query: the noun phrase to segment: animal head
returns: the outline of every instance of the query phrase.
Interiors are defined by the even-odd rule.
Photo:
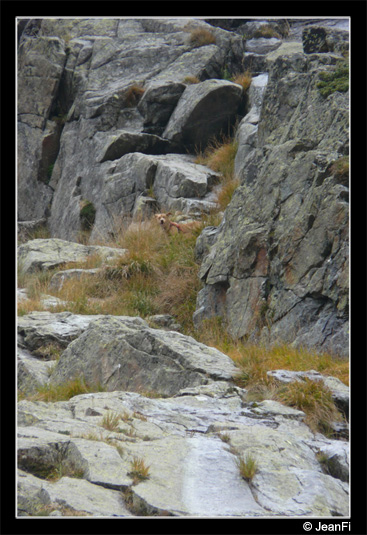
[[[169,216],[172,214],[169,212],[167,213],[165,213],[155,214],[155,217],[160,225],[164,226],[163,227],[169,224]]]

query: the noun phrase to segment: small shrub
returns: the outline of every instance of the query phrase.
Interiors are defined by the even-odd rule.
[[[210,143],[203,153],[199,154],[194,162],[210,167],[213,170],[222,174],[225,180],[232,180],[234,173],[234,163],[238,148],[238,142],[229,138],[226,138],[222,141],[215,140]]]
[[[238,456],[236,461],[241,477],[249,483],[252,481],[258,469],[257,462],[251,454],[247,454],[245,458],[241,455]]]
[[[255,31],[253,37],[256,38],[265,38],[269,39],[272,38],[276,38],[281,39],[281,35],[270,25],[269,24],[265,24]]]
[[[69,463],[67,464],[61,461],[52,469],[50,471],[45,478],[50,481],[57,481],[63,477],[67,477],[80,479],[84,479],[84,469],[75,467],[74,465]]]
[[[349,156],[344,156],[337,160],[331,165],[330,170],[338,179],[343,179],[348,180],[349,176]]]
[[[203,28],[198,28],[193,30],[192,30],[190,34],[190,44],[195,48],[212,44],[216,44],[216,39],[214,35],[208,30]]]

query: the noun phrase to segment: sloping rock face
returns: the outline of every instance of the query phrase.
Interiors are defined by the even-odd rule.
[[[249,407],[244,408],[240,393],[219,382],[210,388],[196,388],[178,393],[176,397],[157,400],[146,398],[138,394],[121,392],[80,395],[67,402],[45,404],[23,401],[19,405],[19,477],[20,511],[24,514],[42,505],[41,498],[62,516],[61,504],[89,516],[212,516],[216,517],[311,516],[348,515],[347,482],[323,473],[315,454],[321,450],[333,457],[336,451],[335,441],[313,436],[302,421],[302,415],[291,409],[286,410],[281,406],[265,408],[261,417]],[[251,486],[239,476],[236,458],[227,441],[242,454],[252,452],[260,466]],[[149,468],[149,478],[134,485],[131,464],[135,457],[142,459]],[[65,474],[78,469],[78,477],[65,475],[55,483],[41,477],[58,463],[62,465]],[[103,416],[110,414],[120,415],[118,428],[108,432],[102,425]],[[27,504],[25,499],[32,484],[34,498]],[[227,444],[219,438],[225,432]]]
[[[106,187],[115,191],[114,203],[121,198],[118,215],[120,219],[131,217],[142,193],[151,187],[145,184],[145,175],[134,170],[133,162],[126,168],[121,159],[133,153],[162,155],[172,152],[185,153],[189,144],[200,142],[203,148],[209,136],[214,136],[234,120],[241,101],[242,88],[230,82],[207,79],[220,78],[224,69],[241,70],[243,51],[242,36],[209,25],[203,21],[190,19],[100,19],[45,20],[28,21],[20,38],[19,59],[19,173],[18,220],[26,222],[46,217],[52,237],[75,240],[82,227],[80,215],[82,203],[88,202],[93,205],[96,215],[91,239],[100,238],[106,231],[106,217],[109,231],[114,227],[114,212],[108,214],[109,201],[104,198]],[[198,46],[191,37],[194,29],[210,32],[212,39],[209,44]],[[170,127],[166,136],[162,137],[173,112],[183,128],[183,133]],[[200,130],[196,126],[188,138],[187,132],[198,105]],[[187,116],[186,104],[188,100],[196,105]],[[171,207],[158,198],[159,209]],[[199,83],[192,87],[187,77],[196,78]],[[120,191],[120,181],[126,181],[125,191]]]
[[[349,346],[348,335],[348,220],[349,216],[348,181],[333,171],[332,163],[349,154],[349,93],[334,92],[326,98],[321,96],[317,88],[320,72],[334,70],[337,57],[333,53],[308,55],[293,49],[288,55],[278,55],[281,47],[269,55],[269,78],[262,99],[261,112],[258,123],[256,116],[258,109],[256,102],[240,125],[239,142],[241,152],[236,159],[236,170],[242,181],[226,211],[224,221],[218,229],[201,266],[200,275],[206,286],[199,292],[195,321],[215,315],[224,317],[233,336],[274,342],[280,341],[313,347],[341,355],[348,355]]]
[[[234,386],[232,379],[237,370],[227,356],[178,333],[149,328],[141,318],[101,316],[84,316],[43,312],[21,317],[18,328],[23,347],[29,358],[38,356],[39,367],[28,372],[37,380],[55,385],[83,372],[86,380],[99,380],[110,391],[76,395],[69,400],[49,403],[23,400],[18,403],[18,515],[131,517],[142,516],[258,517],[279,516],[347,516],[349,511],[348,487],[349,467],[348,443],[312,433],[304,421],[304,413],[271,400],[255,403],[246,401],[246,390]],[[241,478],[237,462],[248,455],[256,459],[257,470],[251,482]],[[40,352],[51,339],[65,349],[56,364],[40,358]],[[40,372],[41,365],[54,365],[47,379]],[[155,387],[154,398],[141,393]],[[17,379],[30,386],[29,379],[21,375]],[[149,470],[143,475],[138,469],[139,464]]]

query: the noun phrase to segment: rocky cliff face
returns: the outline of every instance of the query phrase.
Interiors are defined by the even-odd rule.
[[[203,259],[200,274],[205,286],[199,295],[196,316],[197,322],[216,314],[224,317],[233,336],[274,341],[278,339],[301,345],[313,346],[342,355],[348,355],[348,180],[346,175],[338,173],[335,162],[340,162],[349,153],[348,106],[348,93],[334,92],[326,98],[321,96],[318,87],[321,71],[332,69],[338,57],[333,53],[304,54],[301,46],[284,44],[266,56],[269,79],[264,78],[250,90],[251,108],[240,124],[238,131],[239,149],[236,159],[236,170],[241,182],[219,228],[205,232],[197,246],[199,258],[210,234],[210,251]]]
[[[279,339],[346,355],[348,351],[348,177],[339,173],[334,164],[348,155],[348,92],[335,91],[325,98],[317,87],[325,73],[333,73],[348,49],[348,35],[344,21],[306,21],[293,23],[269,22],[274,36],[259,37],[264,20],[235,24],[232,32],[198,20],[87,20],[48,20],[29,20],[20,36],[19,53],[18,204],[19,220],[29,226],[30,221],[46,218],[52,237],[75,240],[84,227],[83,210],[90,206],[93,214],[90,221],[91,240],[112,234],[121,220],[152,215],[153,211],[167,209],[198,215],[215,207],[216,173],[194,162],[193,147],[204,147],[211,137],[239,122],[236,133],[239,146],[234,168],[241,182],[219,228],[206,231],[198,242],[198,258],[202,261],[201,276],[204,286],[198,297],[195,322],[217,315],[224,317],[232,336],[275,341]],[[253,80],[246,98],[240,85],[221,79],[225,73],[236,73],[246,68],[253,72]]]
[[[301,345],[348,356],[348,203],[349,105],[344,62],[349,40],[346,21],[220,21],[139,19],[67,20],[22,20],[19,37],[18,218],[23,233],[45,221],[52,238],[32,240],[19,247],[19,266],[24,274],[60,266],[49,287],[60,287],[70,278],[95,277],[110,259],[126,256],[127,250],[93,245],[100,238],[112,235],[119,225],[151,216],[155,211],[175,210],[194,218],[215,208],[221,174],[195,162],[194,149],[204,148],[212,136],[231,133],[239,143],[234,165],[239,184],[218,227],[206,227],[195,244],[203,287],[198,296],[194,321],[198,325],[208,318],[221,317],[234,338]],[[307,426],[304,412],[270,399],[255,403],[234,380],[239,370],[228,356],[174,330],[174,319],[161,316],[146,320],[136,317],[45,312],[29,312],[18,319],[18,389],[28,399],[45,386],[52,391],[82,380],[95,388],[65,401],[48,402],[23,399],[18,406],[18,515],[23,516],[212,516],[216,517],[349,516],[349,507],[348,386],[311,370],[299,372],[273,370],[267,374],[280,383],[323,381],[343,417],[333,421],[329,438]],[[63,265],[100,254],[101,269],[63,269]],[[249,91],[226,78],[246,69],[253,73]],[[88,229],[90,245],[76,243],[81,232]],[[45,296],[45,308],[53,308],[60,300]],[[257,469],[246,473],[252,459]]]

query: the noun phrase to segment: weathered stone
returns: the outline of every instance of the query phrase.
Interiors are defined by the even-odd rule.
[[[193,386],[223,379],[230,380],[237,370],[228,357],[214,348],[209,348],[191,338],[176,332],[152,329],[140,318],[106,316],[95,320],[86,331],[65,350],[54,369],[50,379],[51,383],[61,383],[81,374],[89,384],[100,384],[109,390],[128,390],[153,391],[165,395],[172,395],[185,386]]]
[[[94,485],[85,480],[68,477],[64,477],[54,483],[43,483],[49,495],[52,502],[63,505],[73,510],[84,513],[88,516],[105,517],[129,517],[131,514],[125,505],[120,491],[106,489],[98,485]],[[61,516],[72,516],[72,513],[67,513]]]
[[[20,336],[22,346],[31,351],[50,343],[54,343],[60,347],[66,347],[72,340],[76,338],[88,327],[89,323],[101,316],[79,315],[75,315],[69,312],[54,313],[44,311],[42,312],[34,312],[19,317],[17,323],[18,337]]]
[[[171,82],[161,83],[157,83],[149,85],[140,101],[138,105],[138,109],[145,119],[144,125],[149,127],[156,126],[163,128],[167,123],[179,99],[186,87],[183,83]]]
[[[25,221],[43,218],[47,216],[53,193],[47,182],[47,176],[44,167],[48,167],[53,161],[46,162],[46,158],[42,148],[47,141],[44,136],[53,105],[57,97],[60,82],[66,58],[63,41],[56,36],[48,37],[39,37],[35,39],[24,39],[19,46],[18,75],[18,107],[19,125],[17,133],[18,149],[18,192],[17,199],[19,219]],[[37,94],[37,99],[33,98]]]
[[[165,140],[155,135],[144,133],[123,132],[119,133],[117,132],[112,139],[103,149],[99,160],[101,163],[110,160],[117,160],[126,154],[136,152],[150,154],[164,154],[169,151],[169,143]]]
[[[42,467],[50,469],[63,451],[62,470],[81,468],[79,479],[65,475],[57,483],[28,476],[35,505],[40,503],[39,488],[44,487],[42,499],[51,505],[58,502],[90,516],[105,515],[146,515],[243,517],[283,515],[290,516],[348,514],[348,485],[344,482],[348,474],[348,444],[312,433],[303,421],[303,413],[269,400],[256,405],[245,401],[247,392],[224,381],[216,381],[208,384],[183,389],[172,398],[150,399],[132,392],[103,392],[79,395],[66,402],[48,403],[20,401],[18,418],[20,423],[19,436],[21,465],[34,474]],[[242,479],[237,468],[237,454],[245,458],[248,453],[256,459],[257,470],[250,484]],[[148,470],[146,479],[132,481],[132,461],[140,459]],[[115,430],[108,431],[103,426],[103,417],[109,414],[119,417]],[[126,505],[120,501],[120,510],[114,498],[119,487],[125,491]],[[326,459],[335,459],[338,451],[338,464],[327,472]],[[19,496],[20,509],[24,507],[24,491]],[[28,514],[34,514],[28,502]],[[19,478],[23,481],[25,477],[21,471]],[[98,502],[92,507],[94,499]]]
[[[55,362],[45,362],[32,356],[30,353],[23,349],[19,348],[18,353],[17,380],[17,386],[19,391],[27,395],[35,393],[39,387],[47,383],[52,368],[55,364]]]
[[[280,47],[282,43],[281,39],[275,38],[265,38],[262,37],[258,38],[254,38],[246,41],[246,52],[254,53],[263,55],[273,51]]]
[[[319,26],[320,27],[314,26],[313,27],[304,29],[302,34],[303,42],[303,49],[306,54],[317,53],[323,53],[332,52],[345,53],[349,51],[349,32],[341,29],[332,29]]]
[[[19,145],[19,220],[32,220],[47,216],[51,236],[75,241],[81,228],[80,215],[80,203],[85,200],[93,203],[97,212],[104,209],[100,204],[105,180],[110,168],[106,164],[130,152],[167,153],[171,143],[159,137],[185,85],[185,78],[194,76],[202,80],[213,77],[220,77],[225,65],[237,72],[241,67],[243,48],[242,38],[236,34],[212,27],[202,20],[185,19],[67,19],[40,19],[26,24],[20,42],[20,68],[19,101],[21,105],[18,135]],[[196,28],[212,31],[217,43],[197,48],[191,41],[191,32]],[[133,202],[125,206],[124,216],[130,217],[135,206]],[[39,76],[30,77],[28,66],[35,72],[41,68]],[[40,105],[37,100],[44,92],[48,92]],[[43,85],[40,91],[36,90],[39,84]],[[92,239],[98,235],[97,227]]]
[[[90,256],[95,255],[99,255],[103,261],[109,261],[120,257],[126,255],[126,250],[102,246],[88,246],[76,243],[58,239],[36,239],[28,242],[18,247],[18,264],[23,273],[32,272],[38,270],[45,270],[54,268],[63,264],[75,262],[83,262]]]
[[[318,73],[324,68],[324,59],[296,53],[288,57],[279,56],[272,64],[266,89],[254,144],[248,144],[242,162],[239,156],[235,164],[240,173],[241,182],[226,210],[224,221],[209,252],[202,262],[200,276],[206,285],[198,295],[196,321],[215,315],[221,315],[228,321],[230,332],[236,337],[246,336],[253,340],[258,338],[271,343],[281,341],[347,355],[349,350],[347,310],[348,276],[348,220],[349,208],[344,185],[339,184],[329,166],[348,150],[348,96],[340,93],[329,95],[327,103],[317,90]],[[326,60],[332,64],[335,58],[328,56]],[[245,142],[251,138],[246,131]]]
[[[173,113],[163,134],[166,138],[179,145],[190,147],[198,146],[204,148],[209,139],[222,132],[226,133],[238,110],[241,103],[242,93],[242,86],[223,80],[212,79],[198,84],[194,84],[186,88],[179,101]]]
[[[160,155],[148,155],[135,152],[130,154],[126,154],[117,161],[110,164],[106,163],[106,175],[97,213],[92,238],[114,232],[115,227],[132,214],[139,218],[139,203],[145,198],[144,204],[148,203],[147,214],[153,215],[153,209],[160,207],[165,211],[174,210],[180,210],[186,213],[194,211],[196,205],[206,212],[215,204],[211,193],[215,183],[219,181],[219,174],[205,166],[194,163],[194,157],[189,155],[174,154]],[[147,191],[153,189],[155,202],[146,197]]]

